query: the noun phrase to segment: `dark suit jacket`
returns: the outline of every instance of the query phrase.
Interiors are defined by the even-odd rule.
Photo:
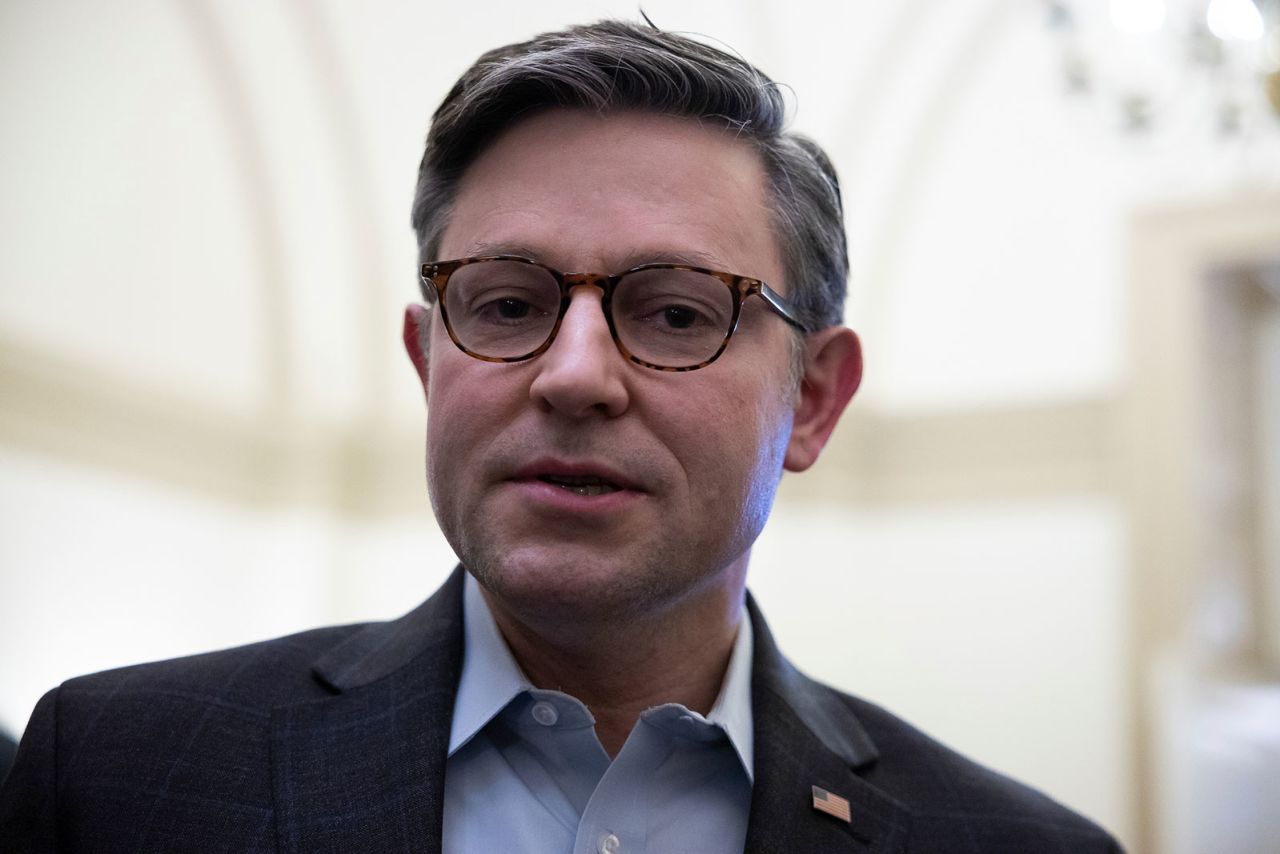
[[[462,652],[461,573],[457,572],[429,601],[394,622],[326,628],[226,651],[120,669],[70,680],[41,699],[33,715],[13,770],[0,795],[0,851],[127,851],[440,852],[443,782],[452,708]],[[1014,852],[1035,854],[1119,851],[1104,831],[1047,798],[959,756],[877,707],[813,682],[782,658],[757,608],[750,604],[756,634],[752,692],[755,736],[755,777],[746,852]],[[812,808],[814,785],[850,801],[849,824]]]

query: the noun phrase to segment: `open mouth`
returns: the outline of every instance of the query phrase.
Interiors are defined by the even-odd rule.
[[[598,477],[590,476],[546,475],[539,475],[538,480],[553,485],[581,496],[596,496],[618,491],[620,487],[613,483]]]

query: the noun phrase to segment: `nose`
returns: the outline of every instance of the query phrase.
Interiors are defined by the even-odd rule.
[[[570,304],[550,348],[532,361],[536,374],[530,386],[530,395],[535,404],[576,419],[598,414],[615,417],[625,411],[630,401],[625,379],[628,366],[613,341],[601,305],[603,294],[600,288],[590,285],[573,287]]]

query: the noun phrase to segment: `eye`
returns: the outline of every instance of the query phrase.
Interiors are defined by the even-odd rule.
[[[697,294],[668,292],[668,293],[633,294],[621,307],[621,313],[615,308],[615,317],[627,325],[648,327],[655,333],[698,332],[705,330],[718,329],[728,321],[722,320],[720,307],[708,303]]]
[[[459,293],[458,307],[474,323],[497,325],[508,325],[528,323],[556,314],[559,296],[552,282],[550,287],[543,288],[525,283],[495,282],[486,282]]]
[[[532,308],[529,303],[522,300],[510,297],[493,300],[490,304],[481,310],[490,309],[502,319],[509,320],[521,319],[527,316]]]
[[[663,312],[663,320],[667,320],[667,325],[674,329],[688,329],[698,321],[698,313],[687,306],[667,306],[667,310]]]
[[[669,305],[662,310],[660,316],[667,326],[674,329],[688,329],[698,323],[701,316],[697,310],[687,305]]]

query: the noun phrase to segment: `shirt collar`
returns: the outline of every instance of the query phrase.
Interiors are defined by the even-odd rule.
[[[448,752],[450,757],[472,738],[516,696],[533,687],[514,659],[493,618],[477,582],[470,573],[465,573],[463,595],[464,629],[464,647],[462,671],[455,699]]]
[[[749,779],[754,780],[753,712],[751,702],[751,675],[753,656],[753,631],[750,613],[744,607],[736,639],[720,692],[707,717],[708,721],[722,726],[740,759]]]
[[[464,630],[464,651],[462,671],[455,700],[448,752],[450,757],[479,732],[519,694],[534,687],[517,664],[499,630],[477,582],[470,573],[465,573],[463,594]],[[738,755],[749,778],[754,779],[753,720],[751,704],[751,671],[753,655],[753,636],[751,615],[745,608],[720,692],[705,719],[723,728]]]

